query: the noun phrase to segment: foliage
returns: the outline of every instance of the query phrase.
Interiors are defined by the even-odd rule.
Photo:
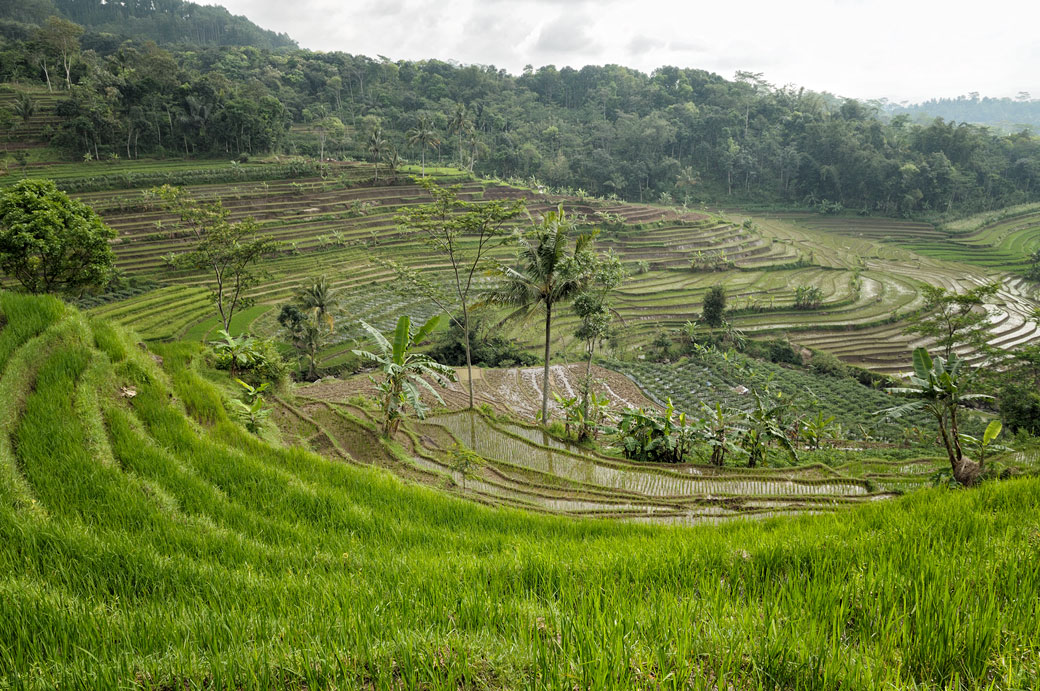
[[[81,294],[87,289],[104,287],[111,277],[114,256],[108,242],[116,235],[89,206],[70,198],[49,180],[22,180],[0,194],[0,270],[18,281],[31,293],[58,292]]]
[[[229,328],[234,314],[241,305],[244,291],[256,283],[258,279],[255,268],[262,258],[276,251],[276,242],[260,234],[258,225],[251,217],[235,222],[229,221],[230,213],[219,200],[211,202],[199,202],[193,199],[181,188],[165,186],[153,190],[152,194],[179,217],[180,223],[167,231],[187,248],[173,256],[174,264],[180,268],[210,271],[214,280],[213,299],[226,332]]]
[[[999,410],[1004,424],[1013,432],[1024,430],[1035,436],[1040,436],[1040,394],[1033,385],[1020,382],[1009,381],[1000,388],[998,399]]]
[[[985,301],[997,293],[1000,284],[993,283],[973,288],[963,293],[955,293],[938,286],[924,286],[923,291],[925,298],[925,316],[915,321],[905,329],[906,333],[918,334],[935,339],[935,345],[942,349],[944,359],[948,361],[953,357],[955,347],[965,346],[984,351],[988,335],[988,314],[984,308]]]
[[[433,202],[408,208],[397,220],[408,230],[419,235],[428,247],[449,262],[451,270],[451,291],[445,296],[440,289],[419,272],[405,269],[391,262],[398,275],[432,300],[462,332],[462,343],[468,375],[469,408],[474,407],[472,364],[471,299],[479,273],[489,268],[487,254],[508,240],[506,224],[520,215],[524,208],[524,200],[518,200],[508,204],[498,201],[479,203],[464,200],[459,197],[460,185],[442,187],[432,180],[420,179],[418,183],[433,198]],[[456,308],[462,312],[456,315]]]
[[[752,390],[753,404],[745,419],[746,427],[740,437],[741,446],[748,456],[748,467],[756,467],[765,459],[767,450],[772,443],[776,443],[788,452],[793,462],[797,462],[797,454],[787,434],[784,423],[784,417],[791,407],[790,399],[781,392],[775,393],[768,391],[763,395],[756,390]]]
[[[373,344],[378,348],[377,352],[358,350],[353,351],[356,355],[378,366],[384,379],[376,384],[380,393],[383,417],[382,430],[384,437],[391,438],[395,435],[400,424],[405,404],[409,405],[420,419],[424,419],[427,408],[421,399],[421,390],[425,390],[439,402],[444,403],[440,396],[427,379],[431,379],[442,386],[457,379],[453,368],[436,362],[427,355],[415,351],[415,347],[429,336],[437,326],[439,315],[432,318],[413,333],[410,318],[403,314],[398,320],[392,342],[377,330],[365,322],[361,322],[362,327],[367,331]]]
[[[888,388],[888,392],[916,399],[911,403],[891,408],[885,412],[889,415],[899,417],[909,410],[924,409],[935,419],[938,425],[940,440],[947,454],[955,480],[963,485],[970,485],[974,483],[982,469],[981,463],[965,458],[962,448],[962,436],[959,428],[958,415],[960,408],[969,402],[992,397],[985,395],[962,392],[964,377],[961,372],[962,363],[953,352],[948,361],[940,357],[932,358],[925,348],[916,348],[913,355],[914,372],[907,377],[909,386]]]
[[[710,287],[704,296],[701,317],[701,321],[707,326],[712,329],[722,327],[725,323],[726,297],[725,285],[717,284]]]
[[[247,334],[235,337],[225,330],[219,331],[220,340],[209,342],[215,359],[215,365],[218,369],[227,370],[234,377],[242,376],[256,382],[261,386],[265,386],[269,382],[279,383],[286,374],[286,366],[277,349],[271,341],[266,339],[257,339]]]
[[[696,431],[688,421],[685,413],[677,413],[670,401],[662,414],[651,410],[629,408],[623,411],[620,416],[615,433],[616,444],[628,459],[644,462],[682,463],[691,450],[696,437]]]
[[[239,417],[248,432],[259,436],[263,432],[264,426],[270,413],[270,409],[265,407],[265,402],[262,394],[268,386],[266,382],[257,387],[255,387],[240,379],[235,380],[244,390],[242,395],[244,400],[236,399],[230,400],[234,413]]]
[[[494,272],[500,280],[500,284],[486,293],[485,302],[516,308],[506,319],[526,317],[539,308],[545,316],[541,421],[548,424],[549,370],[553,307],[576,297],[589,283],[589,270],[595,263],[592,247],[596,232],[578,235],[571,250],[569,237],[575,228],[574,220],[566,215],[562,205],[557,210],[547,212],[540,223],[516,239],[518,247],[514,266],[499,263]]]
[[[470,340],[472,365],[484,367],[505,367],[528,366],[536,364],[539,360],[516,342],[505,337],[499,329],[494,328],[481,318],[471,316],[471,327]],[[465,334],[459,317],[449,321],[448,328],[436,334],[434,344],[427,353],[436,361],[456,367],[466,366]]]
[[[796,286],[794,305],[795,309],[808,310],[819,308],[822,303],[823,295],[821,288],[817,286],[803,285]]]

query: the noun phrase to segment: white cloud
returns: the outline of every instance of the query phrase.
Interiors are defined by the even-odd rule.
[[[527,64],[583,65],[617,63],[648,71],[665,64],[704,69],[731,77],[736,68],[760,72],[773,84],[795,84],[857,98],[924,99],[978,91],[984,95],[1015,95],[1021,90],[1040,95],[1040,49],[1031,34],[1040,19],[1040,3],[994,0],[981,7],[973,0],[950,0],[940,3],[900,0],[802,0],[784,3],[773,0],[746,0],[741,3],[698,3],[645,0],[638,2],[572,0],[329,0],[225,0],[232,13],[243,14],[264,27],[288,33],[304,47],[407,59],[436,58],[495,65],[517,74]]]

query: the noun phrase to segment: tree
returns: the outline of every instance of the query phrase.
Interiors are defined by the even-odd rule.
[[[14,103],[13,108],[14,113],[22,119],[23,125],[28,124],[29,120],[37,113],[38,109],[37,103],[28,94],[22,93]]]
[[[392,438],[399,428],[405,403],[410,405],[419,419],[423,419],[427,410],[421,399],[421,389],[426,389],[439,403],[444,401],[426,378],[432,379],[442,386],[455,380],[455,371],[450,367],[437,363],[428,356],[415,351],[415,346],[425,340],[437,326],[439,315],[430,319],[416,332],[412,331],[410,318],[403,314],[398,320],[392,342],[372,326],[362,320],[361,325],[368,333],[379,352],[353,350],[356,355],[377,365],[384,375],[383,381],[378,385],[383,413],[382,433],[384,437]]]
[[[311,381],[317,378],[317,368],[318,354],[334,332],[335,316],[339,306],[339,293],[329,285],[327,277],[323,276],[297,290],[292,301],[281,308],[278,318],[278,322],[290,336],[290,343],[301,359],[306,358],[307,365],[306,378]]]
[[[417,145],[421,147],[422,154],[422,177],[425,178],[425,154],[428,147],[437,150],[440,145],[440,141],[433,126],[432,122],[428,116],[424,114],[419,116],[416,126],[407,132],[408,141],[414,146]]]
[[[170,235],[185,242],[189,247],[182,252],[174,254],[173,261],[178,268],[211,271],[214,282],[212,287],[214,303],[220,315],[225,330],[229,330],[233,315],[243,301],[243,292],[257,281],[255,268],[263,258],[276,251],[277,243],[259,234],[259,226],[251,217],[233,223],[230,219],[230,211],[224,208],[220,200],[204,203],[192,198],[181,188],[166,185],[152,190],[152,194],[169,210],[177,214],[180,222],[170,227]]]
[[[449,133],[456,134],[458,142],[458,160],[460,167],[464,166],[463,157],[463,135],[469,132],[472,128],[472,124],[469,118],[465,104],[461,103],[457,103],[454,111],[448,123],[448,129]]]
[[[371,132],[368,141],[368,149],[375,164],[375,179],[378,183],[379,175],[379,164],[386,152],[386,148],[388,144],[387,140],[382,135],[382,130],[378,127]]]
[[[982,470],[981,464],[965,457],[962,448],[962,439],[959,430],[958,411],[968,401],[992,398],[981,394],[962,393],[961,361],[953,351],[949,360],[939,357],[933,359],[925,348],[919,347],[913,353],[914,372],[907,377],[909,386],[887,388],[890,393],[916,399],[910,403],[891,408],[883,412],[893,418],[903,417],[906,413],[924,409],[934,417],[938,426],[940,439],[947,453],[954,479],[965,487],[974,484]]]
[[[610,305],[610,293],[621,285],[626,275],[619,257],[611,251],[601,256],[594,257],[590,266],[584,268],[583,272],[590,277],[582,292],[574,298],[573,308],[580,321],[575,337],[584,343],[586,359],[586,372],[579,385],[579,402],[582,422],[579,426],[578,435],[579,441],[590,438],[594,433],[595,416],[591,414],[590,405],[593,401],[592,363],[597,346],[610,336],[613,311]]]
[[[718,284],[711,287],[706,293],[703,301],[701,321],[710,328],[717,328],[722,327],[725,323],[726,295],[725,288],[722,284]]]
[[[578,235],[570,252],[570,235],[574,228],[574,222],[565,214],[562,205],[557,210],[547,212],[539,225],[534,226],[528,233],[517,238],[518,246],[515,268],[500,263],[495,272],[502,281],[501,285],[489,291],[486,297],[487,302],[516,308],[506,319],[530,315],[533,311],[541,309],[545,316],[543,383],[541,417],[543,424],[548,424],[548,406],[550,382],[549,369],[553,310],[558,304],[568,301],[581,292],[588,282],[587,269],[592,262],[587,259],[596,233]]]
[[[66,88],[71,90],[71,68],[80,50],[79,38],[84,32],[83,27],[56,16],[50,16],[37,32],[37,40],[44,46],[47,51],[56,56],[64,68],[66,76]]]
[[[487,265],[487,253],[507,240],[505,224],[520,215],[524,207],[522,199],[509,204],[497,200],[483,203],[468,202],[459,198],[460,185],[441,187],[431,180],[422,179],[417,181],[433,198],[432,202],[409,208],[398,220],[402,225],[421,236],[427,246],[447,259],[451,269],[451,296],[444,295],[438,286],[418,272],[404,269],[390,262],[400,276],[427,296],[463,330],[468,382],[469,407],[474,408],[472,365],[472,331],[470,321],[475,280]]]
[[[55,292],[80,293],[87,289],[104,287],[112,276],[114,256],[109,243],[116,235],[89,206],[70,198],[50,180],[22,180],[6,190],[0,197],[0,270],[17,280],[31,293]]]
[[[956,347],[967,346],[978,351],[985,351],[987,347],[988,325],[988,314],[984,307],[986,299],[996,294],[1000,284],[993,283],[976,287],[962,294],[952,293],[941,287],[927,285],[923,290],[926,316],[917,320],[906,329],[905,333],[918,334],[934,339],[935,345],[942,349],[944,361],[950,361]]]
[[[398,169],[403,165],[403,161],[396,148],[391,145],[383,152],[383,161],[386,165],[392,181],[396,182]]]

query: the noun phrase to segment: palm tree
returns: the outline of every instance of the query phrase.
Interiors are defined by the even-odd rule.
[[[415,352],[414,347],[427,338],[437,326],[439,315],[429,319],[416,333],[412,331],[410,318],[403,314],[398,320],[392,342],[376,329],[362,320],[361,325],[369,334],[379,352],[354,350],[355,355],[378,365],[384,375],[384,380],[378,386],[382,400],[383,415],[382,434],[391,439],[400,425],[404,403],[410,404],[419,419],[424,419],[427,409],[421,400],[420,387],[424,388],[439,402],[443,404],[443,400],[426,378],[431,378],[442,386],[456,379],[454,368],[436,362],[427,355]]]
[[[396,147],[392,145],[383,152],[383,160],[386,165],[392,180],[396,182],[397,176],[397,171],[403,163],[403,161]]]
[[[22,119],[23,124],[27,124],[30,119],[36,114],[38,109],[37,104],[29,95],[24,93],[14,102],[13,109],[14,113]]]
[[[455,110],[448,123],[448,131],[453,134],[456,134],[458,139],[458,161],[461,168],[463,165],[463,155],[462,146],[463,134],[469,131],[472,127],[465,104],[457,102]]]
[[[385,152],[388,142],[383,138],[381,129],[377,128],[369,135],[368,145],[368,149],[372,156],[375,163],[375,179],[378,183],[379,164]]]
[[[422,177],[425,177],[425,154],[427,147],[438,149],[441,143],[430,119],[427,115],[420,115],[416,126],[407,133],[409,143],[420,146],[422,151]]]
[[[324,325],[330,333],[334,327],[334,314],[338,307],[340,298],[338,291],[331,287],[326,276],[322,275],[309,285],[305,286],[297,292],[295,301],[302,310],[309,313],[316,325]]]
[[[502,285],[488,293],[485,299],[487,303],[511,306],[517,309],[505,319],[528,315],[539,308],[545,311],[545,327],[542,405],[541,416],[543,425],[548,423],[549,377],[550,347],[553,309],[559,303],[572,299],[585,287],[589,278],[589,267],[594,263],[591,248],[595,234],[581,234],[575,241],[573,252],[568,253],[573,222],[566,216],[561,204],[557,211],[546,213],[540,225],[534,227],[530,233],[518,238],[517,267],[499,266],[496,272],[503,280]]]

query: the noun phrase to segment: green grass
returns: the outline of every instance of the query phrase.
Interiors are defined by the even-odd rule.
[[[369,468],[359,468],[257,440],[226,417],[220,391],[191,368],[198,345],[164,345],[164,371],[120,330],[46,303],[4,296],[0,303],[9,331],[12,314],[33,315],[37,325],[11,337],[12,362],[40,328],[67,328],[17,374],[24,394],[3,434],[10,436],[14,477],[2,476],[4,491],[18,478],[35,511],[0,493],[0,687],[417,688],[1035,688],[1040,682],[1040,573],[1037,569],[1039,479],[987,484],[972,491],[929,490],[831,515],[688,529],[557,519],[459,501]],[[135,398],[120,397],[120,386],[136,387]]]

